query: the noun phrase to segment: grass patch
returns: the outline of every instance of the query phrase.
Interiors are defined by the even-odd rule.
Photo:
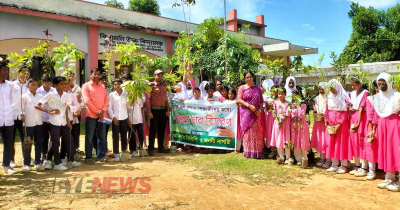
[[[288,166],[278,165],[275,161],[270,159],[262,160],[244,158],[242,154],[232,154],[211,154],[207,155],[191,156],[183,158],[179,162],[197,167],[203,172],[201,176],[195,174],[195,178],[199,179],[206,178],[214,178],[221,181],[225,181],[225,184],[229,183],[242,182],[250,184],[256,184],[269,183],[274,185],[283,186],[289,184],[300,184],[304,183],[304,179],[308,179],[316,171],[312,170],[303,170],[296,166]],[[257,175],[257,177],[253,177],[253,175]]]

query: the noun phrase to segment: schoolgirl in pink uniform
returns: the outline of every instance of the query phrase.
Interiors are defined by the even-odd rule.
[[[277,159],[277,164],[282,164],[285,159],[284,155],[286,155],[286,159],[285,163],[290,165],[294,163],[294,161],[291,157],[291,148],[285,147],[285,143],[288,143],[291,137],[290,129],[291,115],[290,111],[289,106],[285,98],[286,96],[286,89],[278,89],[278,100],[274,102],[274,122],[272,132],[271,142],[271,146],[277,147],[277,151],[279,156]]]
[[[366,180],[371,180],[375,179],[376,173],[376,164],[378,160],[378,141],[376,138],[376,129],[378,122],[379,117],[376,112],[373,106],[373,103],[375,95],[371,96],[368,96],[366,102],[367,125],[365,128],[365,132],[366,136],[364,142],[365,146],[364,147],[364,152],[361,157],[364,160],[368,161],[368,166],[369,170],[366,176]],[[379,91],[376,80],[375,82],[374,80],[373,85],[376,93],[380,92]]]
[[[337,172],[338,174],[342,174],[347,172],[347,168],[348,160],[353,158],[350,149],[349,131],[350,132],[348,117],[348,109],[347,104],[349,103],[350,99],[348,95],[338,80],[332,79],[328,84],[328,88],[330,91],[327,96],[327,109],[325,113],[325,121],[327,126],[339,126],[338,131],[334,134],[327,134],[327,141],[326,158],[332,158],[332,166],[326,170],[329,172]],[[339,166],[339,159],[341,162],[341,166]]]
[[[400,171],[400,153],[399,149],[400,145],[400,131],[399,127],[400,123],[400,118],[399,114],[400,108],[400,93],[392,89],[392,84],[389,82],[390,74],[382,73],[377,78],[377,80],[379,91],[374,97],[374,107],[379,118],[377,126],[376,136],[379,142],[378,157],[378,167],[386,172],[385,180],[377,186],[382,189],[387,189],[391,191],[400,191],[400,184],[395,177],[395,172]]]
[[[369,94],[367,90],[363,88],[363,86],[358,78],[354,77],[350,80],[353,91],[350,94],[351,104],[353,105],[349,108],[350,114],[350,127],[351,153],[353,154],[355,162],[355,166],[352,171],[349,172],[350,174],[358,176],[366,176],[367,172],[368,163],[363,160],[361,165],[360,158],[364,152],[365,128],[367,124],[367,118],[365,109],[366,107],[366,101]]]
[[[332,164],[331,160],[330,159],[325,157],[326,149],[326,128],[324,118],[321,119],[321,121],[317,121],[316,118],[317,115],[321,115],[325,116],[325,114],[327,106],[327,95],[326,91],[327,87],[327,83],[326,82],[322,82],[318,84],[319,91],[319,95],[315,98],[314,99],[314,123],[313,127],[311,143],[311,147],[316,149],[317,152],[320,153],[320,161],[316,164],[318,167],[322,167],[326,169],[328,169]]]
[[[266,140],[265,144],[267,148],[271,147],[271,152],[268,156],[268,158],[274,158],[277,154],[277,148],[273,146],[271,146],[272,130],[274,122],[274,118],[273,114],[274,108],[274,104],[278,97],[278,90],[279,86],[275,85],[271,88],[271,93],[269,98],[264,99],[265,104],[265,127],[264,127],[266,135]]]
[[[296,90],[292,94],[292,99],[293,103],[291,106],[292,109],[291,114],[292,118],[291,123],[292,123],[291,128],[291,140],[294,145],[294,156],[297,162],[298,167],[302,165],[308,166],[308,161],[307,154],[310,147],[310,137],[309,128],[306,116],[307,104],[299,102],[302,98],[300,92]]]

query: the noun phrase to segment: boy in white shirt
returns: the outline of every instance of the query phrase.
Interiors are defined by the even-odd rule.
[[[27,81],[29,92],[22,95],[22,109],[21,120],[25,123],[27,135],[35,144],[35,152],[34,159],[35,169],[41,171],[45,170],[40,161],[42,145],[42,120],[41,111],[35,109],[35,105],[40,102],[43,97],[36,92],[38,88],[39,84],[37,79],[31,78]],[[23,162],[22,172],[30,172],[31,156],[31,147],[22,146],[24,163]],[[24,144],[23,139],[21,137],[22,144]]]
[[[202,99],[201,96],[201,91],[197,86],[195,89],[194,87],[193,94],[193,98],[192,100],[204,101],[203,97]]]
[[[72,120],[72,132],[71,130],[72,137],[75,147],[75,151],[80,154],[84,154],[83,152],[79,150],[79,146],[80,146],[79,142],[80,132],[80,127],[81,115],[80,110],[81,112],[80,106],[78,111],[73,113],[73,120],[71,117],[70,120]],[[76,101],[81,105],[83,101],[82,92],[81,88],[76,84],[74,84],[76,77],[74,72],[70,72],[68,73],[69,83],[69,88],[68,92],[73,94],[76,98]]]
[[[42,140],[43,138],[42,145],[42,151],[41,149],[42,155],[42,161],[46,160],[46,156],[48,152],[48,148],[50,135],[50,130],[48,121],[50,116],[48,113],[42,112],[41,111],[42,117],[42,123],[43,121],[42,128]],[[43,97],[45,97],[48,93],[57,91],[56,90],[56,89],[52,87],[52,82],[53,78],[48,74],[43,74],[41,79],[42,85],[42,86],[38,88],[36,92]],[[48,108],[48,105],[46,105],[42,106],[46,109]]]
[[[110,117],[112,120],[112,126],[113,148],[113,152],[115,156],[115,161],[126,161],[129,157],[125,156],[127,149],[127,141],[128,119],[128,107],[127,96],[128,96],[127,92],[124,92],[121,87],[122,81],[121,79],[116,79],[114,82],[114,91],[109,96],[109,106],[108,110]],[[119,138],[121,138],[121,147],[123,158],[119,153]]]
[[[53,79],[53,83],[57,91],[49,93],[37,104],[35,108],[42,111],[50,114],[49,123],[51,138],[50,149],[54,155],[54,159],[55,165],[53,169],[56,170],[67,170],[68,168],[62,164],[59,151],[60,145],[60,137],[64,137],[68,141],[65,141],[66,145],[66,148],[69,148],[70,138],[70,131],[72,128],[72,126],[67,118],[66,113],[67,108],[72,105],[72,98],[66,93],[64,91],[66,81],[65,77],[58,76]],[[43,166],[47,169],[51,169],[51,158],[48,153],[47,160],[44,161]],[[45,109],[41,106],[48,103],[49,109]],[[73,165],[74,167],[74,162],[78,163],[74,161],[72,156]]]
[[[13,157],[14,147],[13,133],[14,129],[14,119],[12,110],[11,105],[14,99],[14,86],[12,82],[5,80],[9,74],[8,68],[4,62],[0,61],[0,121],[0,131],[2,134],[2,139],[4,147],[3,154],[3,159],[2,163],[4,174],[13,174],[17,172],[9,165]]]
[[[61,143],[60,157],[63,165],[69,167],[67,168],[72,168],[72,163],[75,160],[72,158],[76,153],[76,149],[74,137],[73,138],[72,132],[74,124],[75,117],[79,112],[80,114],[80,103],[79,103],[77,98],[73,93],[69,92],[70,88],[69,83],[69,79],[71,78],[67,78],[67,82],[64,87],[64,92],[69,96],[72,101],[72,106],[69,107],[68,112],[68,119],[71,125],[72,125],[72,129],[70,129],[70,140],[69,138],[70,143],[66,145],[66,141],[68,141],[69,140],[62,136]],[[77,162],[73,165],[76,167],[81,165],[80,162]],[[69,148],[65,147],[69,145]],[[68,164],[69,161],[71,164]]]
[[[139,155],[136,149],[140,147],[136,144],[138,139],[139,141],[140,146],[143,146],[144,137],[143,122],[143,114],[142,109],[144,104],[145,96],[141,97],[143,98],[138,98],[136,103],[131,106],[128,108],[129,116],[129,126],[132,131],[131,130],[132,134],[129,137],[129,146],[131,153],[132,151],[132,156],[139,156]]]
[[[214,95],[216,88],[214,84],[212,83],[210,83],[205,86],[205,90],[206,90],[208,94],[207,101],[213,102],[216,101],[218,102],[219,100],[219,96]]]
[[[14,125],[13,138],[15,143],[16,134],[17,130],[18,130],[21,141],[22,143],[24,135],[23,123],[21,119],[20,118],[21,108],[21,103],[22,95],[28,92],[29,92],[26,81],[27,81],[30,75],[30,69],[27,65],[23,65],[18,68],[18,77],[15,81],[11,82],[14,84],[14,91],[12,108],[14,116]],[[14,150],[13,158],[10,164],[12,167],[15,166],[14,155],[15,157],[15,147]],[[23,146],[23,144],[20,145]]]

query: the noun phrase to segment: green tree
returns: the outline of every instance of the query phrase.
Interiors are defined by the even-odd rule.
[[[124,8],[124,6],[122,2],[118,2],[117,0],[108,0],[104,2],[106,3],[105,4],[109,6],[112,6],[120,8]]]
[[[128,9],[141,12],[157,15],[161,15],[159,5],[157,1],[158,0],[129,0],[129,4]]]
[[[180,62],[176,63],[180,66],[178,73],[182,73],[183,65],[192,64],[192,74],[195,75],[200,76],[202,81],[203,76],[208,76],[209,81],[218,78],[228,82],[238,83],[242,78],[245,71],[257,72],[261,61],[260,52],[246,44],[247,37],[242,33],[235,35],[228,33],[227,36],[227,59],[228,75],[225,75],[224,66],[225,68],[225,44],[224,31],[218,26],[224,20],[220,18],[210,18],[203,21],[197,28],[198,32],[189,37],[185,33],[181,33],[181,37],[176,42],[176,48],[174,52],[174,57]]]
[[[342,63],[354,64],[361,60],[365,62],[376,62],[400,60],[400,6],[399,4],[387,10],[378,10],[372,7],[367,8],[359,5],[358,3],[352,3],[348,15],[352,22],[353,31],[347,45],[337,60]]]

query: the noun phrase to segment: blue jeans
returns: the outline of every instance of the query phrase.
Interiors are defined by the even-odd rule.
[[[34,146],[35,148],[35,156],[34,160],[35,164],[36,165],[41,163],[40,158],[41,158],[41,154],[43,139],[43,134],[42,136],[43,130],[43,125],[35,125],[37,126],[30,127],[26,127],[27,136],[36,143],[35,144]],[[31,162],[31,148],[27,148],[24,146],[22,146],[23,150],[24,164],[25,165],[29,166]],[[22,145],[23,144],[23,140],[21,140]]]
[[[103,123],[98,121],[100,119],[89,118],[91,117],[86,117],[85,124],[85,130],[86,134],[85,139],[85,148],[86,160],[91,159],[92,159],[93,142],[92,141],[93,137],[96,131],[97,137],[97,156],[99,160],[103,160],[107,151],[107,147],[105,138],[106,134],[106,124]]]

